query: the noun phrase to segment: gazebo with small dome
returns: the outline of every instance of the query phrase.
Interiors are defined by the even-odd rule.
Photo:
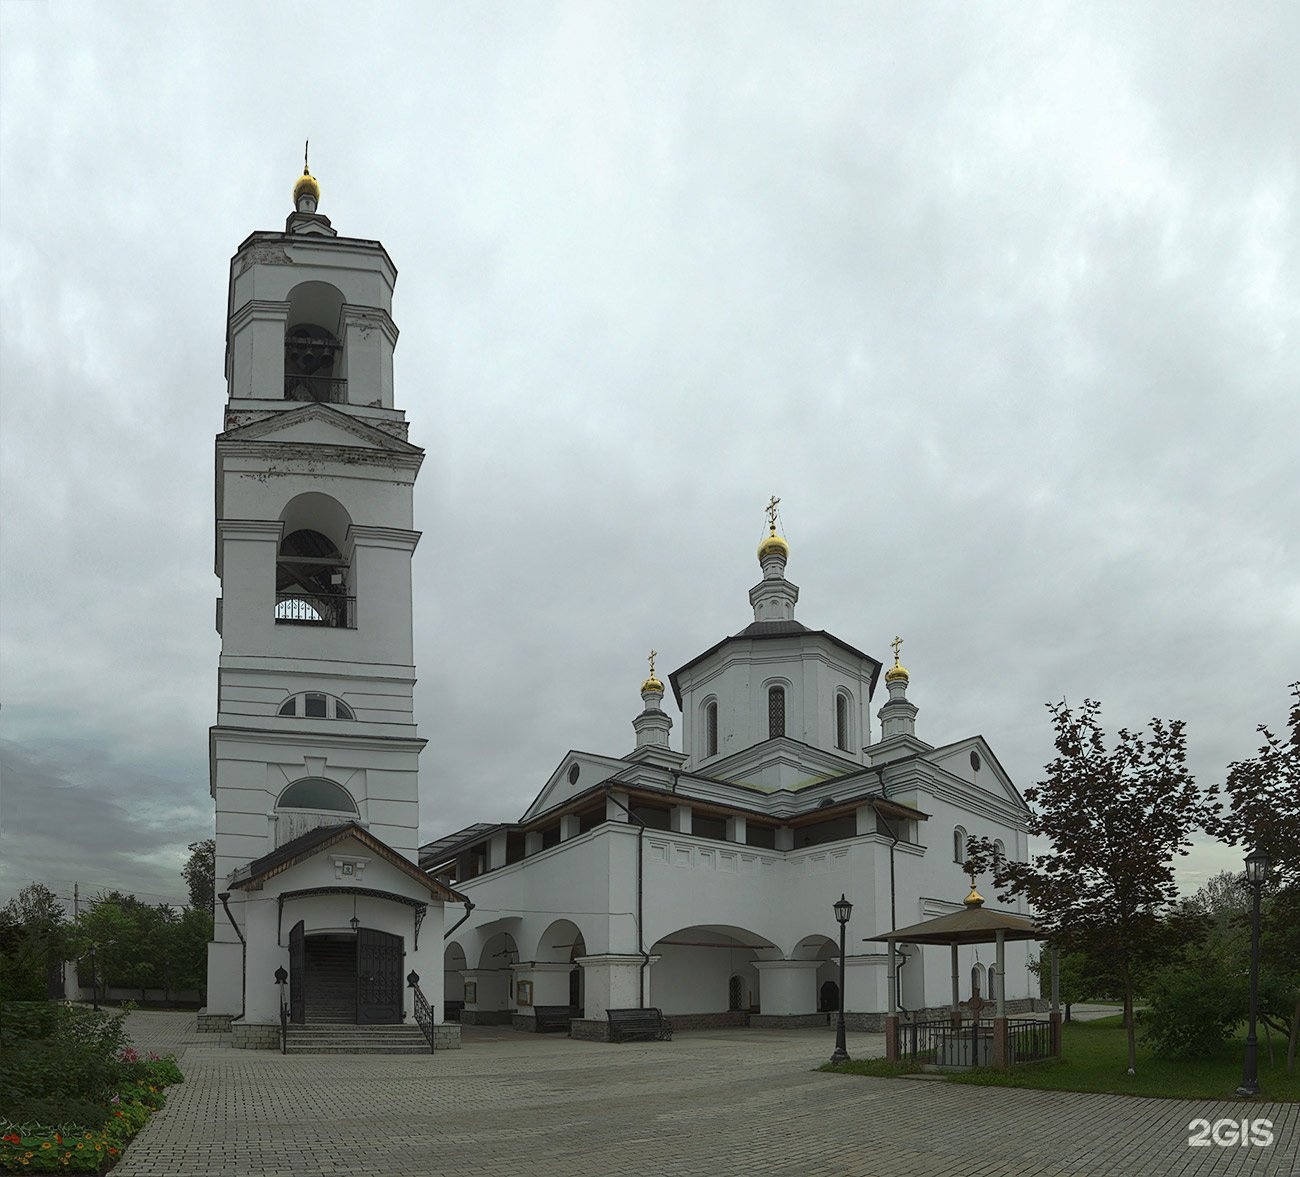
[[[1034,921],[1022,915],[987,910],[973,880],[962,910],[868,938],[888,945],[889,1004],[885,1025],[887,1060],[913,1059],[937,1068],[956,1069],[977,1066],[1004,1067],[1049,1057],[1061,1056],[1061,1019],[1059,999],[1059,954],[1052,950],[1051,1007],[1048,1018],[1008,1018],[1005,1006],[1005,944],[1009,941],[1046,939]],[[948,1018],[921,1022],[899,1019],[896,946],[901,943],[950,946],[952,957],[952,999]],[[985,999],[974,985],[969,999],[961,1001],[958,959],[958,947],[992,943],[996,945],[996,959],[989,975],[993,1001]],[[980,1017],[990,1005],[994,1008],[991,1021]]]

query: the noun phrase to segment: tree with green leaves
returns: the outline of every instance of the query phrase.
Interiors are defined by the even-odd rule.
[[[0,910],[0,995],[6,1000],[46,1000],[51,971],[73,954],[74,931],[62,902],[47,886],[34,882],[24,888]]]
[[[1213,830],[1219,838],[1245,851],[1262,850],[1270,857],[1270,877],[1261,912],[1261,1013],[1265,1024],[1280,1029],[1288,1038],[1287,1071],[1294,1072],[1300,1035],[1300,682],[1292,683],[1287,733],[1280,737],[1264,724],[1256,728],[1263,740],[1256,757],[1229,765],[1225,787],[1229,806]]]
[[[1175,908],[1174,859],[1186,853],[1192,834],[1212,824],[1218,811],[1214,788],[1198,788],[1187,766],[1184,722],[1152,719],[1149,736],[1123,728],[1110,748],[1100,722],[1100,704],[1087,698],[1076,710],[1064,702],[1048,705],[1055,731],[1055,757],[1045,768],[1045,778],[1024,794],[1030,805],[1029,834],[1048,841],[1047,852],[1020,863],[997,855],[987,838],[972,842],[970,867],[982,873],[991,870],[1004,899],[1025,896],[1050,942],[1065,952],[1081,952],[1108,973],[1105,980],[1122,997],[1128,1036],[1128,1070],[1136,1071],[1136,1036],[1132,1009],[1137,985],[1146,972],[1188,937],[1190,930]]]
[[[188,844],[190,856],[182,870],[182,875],[187,886],[191,905],[211,915],[214,907],[215,893],[215,839],[210,838]]]

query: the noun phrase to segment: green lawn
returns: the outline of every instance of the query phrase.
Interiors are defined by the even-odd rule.
[[[1118,1015],[1094,1021],[1066,1023],[1063,1027],[1063,1058],[1001,1071],[983,1068],[945,1075],[946,1082],[1124,1094],[1149,1097],[1224,1098],[1231,1096],[1242,1079],[1244,1033],[1226,1043],[1213,1057],[1187,1062],[1171,1062],[1153,1058],[1143,1046],[1139,1031],[1136,1076],[1126,1075],[1126,1035]],[[1259,1043],[1260,1100],[1300,1102],[1300,1064],[1292,1077],[1285,1073],[1285,1042],[1273,1035],[1276,1066],[1270,1067],[1266,1043],[1261,1032]],[[919,1067],[870,1059],[835,1065],[828,1064],[820,1069],[861,1075],[895,1076],[918,1071]]]

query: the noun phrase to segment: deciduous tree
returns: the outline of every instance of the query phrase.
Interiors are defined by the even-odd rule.
[[[187,886],[191,905],[212,915],[215,896],[215,839],[209,838],[188,845],[190,856],[182,870],[182,875]]]
[[[1292,684],[1287,734],[1280,737],[1264,724],[1256,728],[1263,740],[1256,757],[1229,765],[1225,787],[1229,807],[1213,831],[1225,841],[1249,851],[1257,848],[1268,854],[1271,864],[1271,886],[1261,919],[1261,992],[1269,1004],[1285,1002],[1291,1011],[1288,1033],[1287,1071],[1294,1072],[1300,1034],[1300,682]]]
[[[1031,807],[1029,833],[1050,843],[1047,852],[1022,863],[998,857],[986,838],[973,843],[971,867],[981,872],[992,870],[1004,898],[1026,896],[1051,943],[1066,951],[1079,951],[1107,967],[1116,990],[1123,997],[1130,1071],[1136,1070],[1136,1039],[1133,1015],[1135,984],[1142,974],[1186,933],[1186,922],[1177,917],[1174,860],[1187,852],[1191,834],[1212,823],[1217,812],[1214,789],[1197,787],[1187,767],[1184,723],[1153,718],[1149,736],[1121,728],[1113,747],[1108,748],[1100,720],[1100,703],[1087,699],[1077,710],[1064,702],[1048,705],[1055,731],[1056,757],[1046,766],[1044,779],[1024,794]]]

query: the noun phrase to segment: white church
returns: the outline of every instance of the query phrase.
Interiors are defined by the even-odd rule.
[[[282,1013],[291,1026],[384,1026],[439,1047],[459,1045],[460,1024],[503,1023],[530,1030],[560,1012],[573,1037],[608,1038],[607,1010],[658,1007],[676,1027],[822,1025],[842,1001],[850,1027],[878,1030],[891,1001],[887,954],[868,938],[961,909],[966,837],[987,836],[1011,857],[1027,856],[1026,804],[981,736],[935,746],[920,738],[896,639],[892,666],[794,617],[800,590],[785,577],[790,548],[778,533],[775,498],[749,599],[753,620],[660,680],[651,661],[627,752],[567,752],[517,823],[476,825],[422,846],[418,837],[420,748],[413,711],[412,494],[422,457],[394,400],[392,295],[397,271],[378,241],[341,237],[318,211],[319,186],[304,168],[284,232],[254,232],[232,258],[227,332],[225,429],[216,439],[216,572],[221,581],[218,719],[209,736],[220,896],[202,1029],[231,1030],[235,1046],[278,1046]],[[947,1003],[955,981],[948,950],[904,945],[893,993],[905,1016]],[[962,983],[1022,1009],[1036,990],[1023,945],[1012,945],[1000,982],[972,947],[959,950]],[[831,906],[844,895],[852,904],[840,994],[839,927]],[[664,703],[670,690],[681,720],[680,750]]]

